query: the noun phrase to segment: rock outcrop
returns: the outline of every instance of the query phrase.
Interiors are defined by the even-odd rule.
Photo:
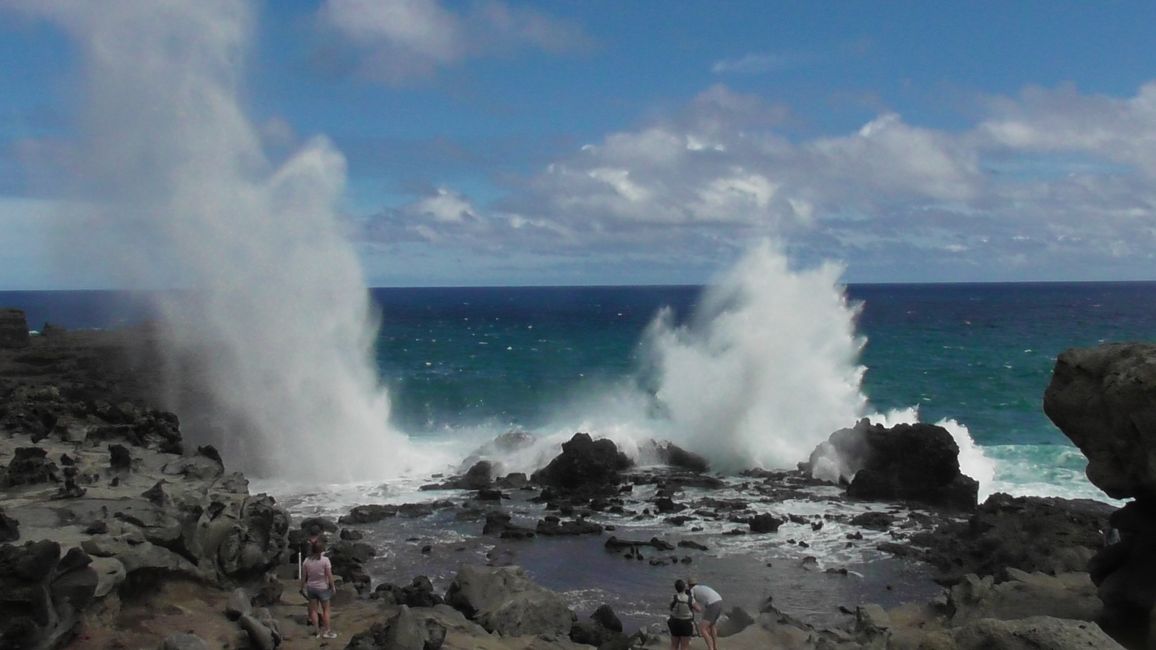
[[[961,511],[973,511],[977,505],[978,482],[961,473],[958,460],[959,448],[948,431],[940,426],[921,423],[901,424],[888,428],[862,420],[853,427],[836,431],[810,455],[809,465],[814,476],[840,482],[847,482],[848,497],[871,500],[906,501]]]
[[[1088,561],[1100,548],[1103,530],[1113,507],[1096,501],[1033,497],[1017,497],[996,493],[988,498],[966,521],[946,523],[929,532],[914,534],[910,540],[911,545],[919,549],[917,557],[937,567],[940,571],[939,582],[952,585],[967,573],[994,577],[999,581],[1006,581],[1008,568],[1029,572],[1039,571],[1053,573],[1085,570]]]
[[[1156,639],[1156,564],[1156,454],[1156,344],[1108,344],[1088,349],[1070,349],[1060,355],[1044,397],[1044,411],[1088,458],[1087,477],[1111,497],[1134,500],[1112,514],[1105,529],[1104,547],[1089,563],[1089,571],[1105,607],[1105,624],[1115,636]]]
[[[1111,497],[1118,499],[1156,500],[1156,344],[1108,344],[1088,349],[1069,349],[1058,357],[1051,381],[1045,392],[1043,405],[1046,414],[1081,450],[1088,459],[1087,475],[1090,481]]]
[[[0,364],[6,371],[0,381],[0,482],[6,504],[0,520],[0,559],[0,625],[0,639],[21,638],[19,647],[52,649],[68,641],[90,609],[117,611],[116,603],[173,579],[215,586],[259,585],[285,555],[289,516],[267,495],[250,495],[245,477],[226,471],[218,453],[208,446],[185,451],[176,415],[147,407],[119,390],[119,384],[99,372],[110,350],[95,344],[73,348],[72,333],[63,333],[49,341],[36,337],[26,349],[0,353]],[[85,333],[82,341],[104,341]]]
[[[483,567],[463,565],[446,591],[445,601],[488,631],[510,636],[541,634],[568,637],[576,617],[560,596],[532,582],[520,567]]]
[[[606,439],[593,440],[589,434],[577,433],[567,442],[562,444],[562,453],[556,457],[545,467],[533,473],[531,480],[537,484],[551,487],[567,495],[603,495],[616,493],[623,471],[633,464],[626,455],[619,451],[613,441]]]

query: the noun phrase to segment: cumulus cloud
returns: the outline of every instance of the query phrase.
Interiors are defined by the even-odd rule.
[[[352,49],[359,73],[374,80],[394,84],[430,76],[439,69],[460,63],[469,58],[488,56],[520,48],[529,48],[550,52],[561,52],[584,47],[589,40],[578,26],[548,16],[533,9],[518,6],[499,0],[482,0],[461,4],[444,4],[438,0],[326,0],[319,12],[321,24]]]
[[[465,243],[471,236],[495,246],[560,250],[668,250],[674,258],[706,250],[737,253],[754,237],[773,236],[802,258],[840,258],[869,278],[944,279],[1049,279],[1084,270],[1090,277],[1150,277],[1156,240],[1156,82],[1125,98],[1082,95],[1072,88],[1032,89],[1017,97],[990,100],[986,114],[970,128],[951,132],[912,124],[896,112],[884,112],[851,132],[803,140],[791,137],[788,110],[718,85],[705,91],[681,111],[582,146],[507,189],[504,199],[452,211],[470,220],[422,220],[426,237]],[[392,212],[394,224],[416,234],[403,214],[439,214],[428,207],[456,196],[445,188]]]

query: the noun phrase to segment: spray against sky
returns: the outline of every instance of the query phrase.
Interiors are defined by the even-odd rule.
[[[30,6],[68,30],[83,58],[77,102],[84,138],[77,155],[75,215],[88,225],[81,235],[102,239],[101,258],[131,286],[181,286],[191,288],[196,299],[162,293],[157,305],[175,339],[177,353],[206,367],[206,385],[233,423],[222,443],[227,457],[254,474],[332,481],[397,475],[418,461],[403,437],[389,429],[389,398],[379,384],[370,356],[377,326],[358,261],[339,226],[333,206],[345,187],[345,160],[326,139],[314,139],[277,166],[265,157],[260,137],[242,105],[241,83],[253,18],[248,3],[232,0],[139,3],[131,0],[95,3],[56,2]]]

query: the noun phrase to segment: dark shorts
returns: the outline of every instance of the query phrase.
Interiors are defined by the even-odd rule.
[[[677,619],[672,617],[668,619],[668,628],[672,636],[677,637],[690,637],[694,635],[693,619]]]
[[[332,596],[332,591],[328,589],[320,589],[320,590],[310,587],[306,587],[306,591],[308,599],[324,602],[329,601]]]
[[[705,606],[702,617],[704,621],[713,625],[717,622],[721,615],[722,611],[722,601],[720,600]]]

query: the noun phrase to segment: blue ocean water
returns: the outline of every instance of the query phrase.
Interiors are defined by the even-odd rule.
[[[858,306],[857,333],[866,339],[859,362],[866,368],[862,391],[877,412],[917,407],[923,421],[950,419],[962,425],[984,454],[997,462],[994,490],[1102,498],[1082,477],[1085,459],[1042,413],[1041,402],[1056,356],[1066,348],[1110,341],[1156,341],[1156,283],[1045,283],[1041,284],[849,285],[847,298]],[[382,380],[389,387],[395,426],[417,438],[489,437],[511,429],[536,431],[579,396],[640,380],[644,332],[660,309],[670,307],[675,323],[689,319],[702,295],[701,286],[605,287],[373,289],[371,293],[383,316],[376,354]],[[72,328],[110,327],[148,318],[147,296],[117,292],[0,292],[0,305],[24,308],[34,329],[46,321]]]

